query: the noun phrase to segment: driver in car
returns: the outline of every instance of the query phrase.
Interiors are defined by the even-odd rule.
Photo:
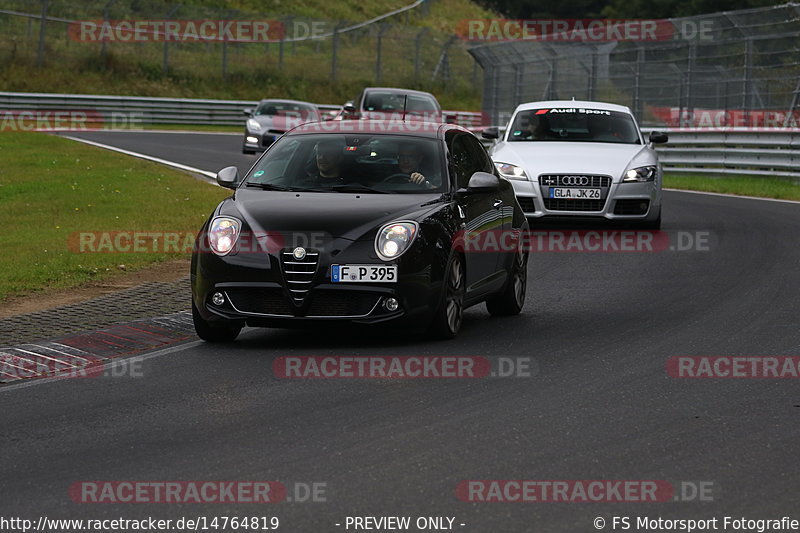
[[[416,143],[404,143],[400,145],[398,153],[398,168],[400,173],[409,175],[409,182],[425,186],[430,189],[437,187],[427,180],[425,176],[418,171],[421,163],[424,157]]]

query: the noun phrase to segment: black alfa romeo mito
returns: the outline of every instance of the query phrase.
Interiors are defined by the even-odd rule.
[[[199,337],[208,341],[232,341],[244,326],[279,327],[309,326],[335,322],[371,324],[400,320],[427,327],[434,337],[451,338],[459,332],[464,308],[485,301],[491,315],[512,315],[520,312],[525,300],[527,259],[520,237],[529,228],[510,183],[501,177],[480,142],[470,131],[452,124],[366,120],[309,123],[295,128],[278,139],[241,180],[234,166],[219,171],[216,182],[235,191],[218,205],[197,236],[192,257],[191,272],[194,326]],[[478,238],[492,233],[491,240]]]

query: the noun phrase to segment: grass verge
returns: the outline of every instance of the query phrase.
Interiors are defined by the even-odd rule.
[[[800,182],[796,180],[770,177],[750,176],[718,177],[699,175],[664,175],[664,188],[670,188],[721,193],[737,195],[792,200],[800,201]]]
[[[120,264],[128,271],[173,258],[186,256],[182,253],[122,253],[116,252],[80,253],[79,232],[148,231],[196,232],[218,202],[228,194],[225,190],[210,185],[186,174],[154,163],[133,158],[46,134],[25,132],[0,132],[0,200],[7,226],[3,236],[4,253],[0,255],[0,300],[45,289],[74,287],[90,280],[102,279],[120,273]]]

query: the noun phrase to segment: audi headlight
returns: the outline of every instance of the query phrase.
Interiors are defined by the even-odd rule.
[[[412,221],[396,221],[382,227],[377,234],[375,242],[375,248],[376,252],[381,259],[388,261],[396,258],[403,254],[410,246],[416,236],[418,229],[417,223]]]
[[[507,179],[525,180],[529,179],[524,169],[521,167],[507,163],[496,162],[495,165],[499,172]]]
[[[622,182],[640,182],[653,181],[657,174],[657,166],[645,166],[627,170],[623,178]]]
[[[233,248],[241,232],[241,223],[238,219],[223,216],[213,219],[208,232],[208,238],[211,249],[216,255],[223,256],[227,255]]]
[[[261,130],[261,126],[257,120],[251,118],[247,120],[246,126],[248,130],[257,132]]]

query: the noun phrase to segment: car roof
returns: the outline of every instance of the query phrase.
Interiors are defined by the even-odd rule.
[[[287,99],[266,98],[268,99],[263,99],[259,101],[259,105],[260,104],[267,102],[279,103],[296,104],[300,104],[305,105],[316,108],[316,104],[310,102]]]
[[[515,109],[515,113],[521,111],[536,109],[551,108],[562,108],[579,107],[613,111],[632,114],[630,108],[620,105],[610,103],[593,101],[563,100],[549,100],[547,101],[538,101],[521,104]]]
[[[393,92],[397,93],[406,94],[413,94],[431,96],[436,100],[435,96],[431,93],[428,92],[410,89],[389,87],[365,87],[363,92],[380,91]]]
[[[390,120],[377,120],[364,119],[360,120],[353,120],[310,122],[297,126],[284,135],[298,135],[314,133],[349,134],[372,134],[403,135],[433,138],[442,138],[446,131],[457,130],[472,134],[469,130],[458,125],[434,122]]]

